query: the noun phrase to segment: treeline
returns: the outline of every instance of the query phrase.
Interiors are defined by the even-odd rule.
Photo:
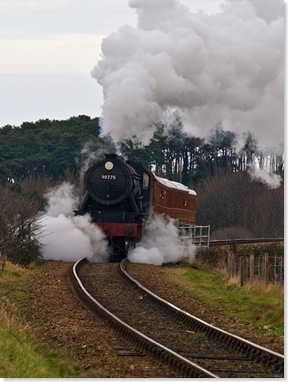
[[[282,181],[279,187],[274,189],[270,189],[263,183],[251,179],[247,172],[242,172],[222,174],[222,175],[208,178],[204,183],[196,185],[198,207],[196,215],[197,225],[211,225],[212,239],[264,238],[284,237],[284,181]]]
[[[19,181],[32,176],[40,177],[44,175],[55,179],[61,177],[68,171],[75,175],[79,174],[90,155],[95,159],[98,152],[115,152],[116,148],[111,139],[101,135],[101,130],[98,118],[92,118],[83,115],[60,121],[47,119],[34,122],[25,122],[19,127],[8,125],[0,128],[0,180],[2,184],[11,179]],[[134,139],[121,142],[117,147],[117,151],[126,157],[142,163],[145,167],[154,171],[160,176],[164,176],[171,180],[178,181],[186,185],[193,186],[207,178],[229,172],[235,172],[246,171],[248,166],[257,162],[261,168],[268,158],[259,151],[255,138],[249,133],[245,136],[241,150],[235,150],[240,145],[234,132],[223,131],[221,124],[217,125],[206,140],[189,136],[184,132],[181,122],[176,120],[173,126],[168,129],[163,126],[158,127],[150,144],[144,147]],[[282,156],[269,155],[269,170],[275,172],[283,172],[283,161]]]
[[[269,156],[269,160],[259,152],[256,141],[251,134],[247,133],[241,150],[235,150],[239,145],[236,135],[231,132],[223,131],[221,125],[216,126],[207,140],[186,135],[179,120],[170,130],[159,125],[150,144],[144,147],[134,139],[121,142],[116,148],[111,139],[102,135],[99,119],[86,116],[78,116],[62,121],[45,119],[34,122],[26,122],[17,127],[8,125],[0,129],[0,260],[8,258],[25,265],[39,257],[39,246],[34,234],[39,228],[37,224],[39,211],[45,208],[45,194],[49,188],[66,180],[74,184],[80,196],[82,192],[81,177],[85,168],[97,160],[102,159],[105,152],[116,152],[131,160],[138,161],[145,167],[171,180],[179,181],[196,190],[198,197],[196,221],[200,225],[211,225],[212,238],[279,237],[284,237],[284,179],[278,188],[270,189],[260,182],[251,179],[246,170],[253,163],[269,163],[270,169],[284,177],[282,157]]]
[[[282,155],[264,155],[259,149],[255,137],[248,132],[243,139],[242,147],[239,151],[239,143],[235,133],[228,131],[224,131],[221,124],[218,124],[207,139],[203,139],[189,136],[183,131],[183,127],[179,121],[168,130],[161,126],[159,126],[150,144],[144,147],[134,141],[130,140],[121,143],[120,147],[122,153],[128,157],[140,162],[147,168],[152,169],[160,176],[164,176],[171,180],[177,181],[189,186],[192,186],[210,177],[218,176],[224,173],[245,172],[248,168],[256,163],[260,168],[265,167],[272,172],[283,173],[283,160]]]
[[[93,142],[102,141],[99,137],[100,131],[98,118],[92,119],[87,116],[78,116],[62,121],[45,119],[34,122],[25,122],[18,127],[7,125],[0,129],[0,181],[5,183],[8,180],[20,181],[26,178],[46,176],[56,179],[62,176],[68,171],[76,175],[81,167],[81,151],[87,141]]]

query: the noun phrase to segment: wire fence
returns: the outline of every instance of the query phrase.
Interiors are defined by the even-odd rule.
[[[206,251],[200,251],[200,255],[201,261],[207,262],[211,266],[225,268],[230,278],[235,277],[239,277],[241,287],[248,281],[253,281],[257,279],[265,282],[266,284],[271,283],[279,283],[284,284],[284,252],[277,250],[277,248],[270,246],[283,239],[277,239],[273,240],[269,239],[259,239],[259,243],[266,242],[271,244],[265,251],[260,245],[261,252],[252,248],[249,252],[240,251],[238,254],[236,243],[231,243],[229,251],[225,250],[216,251],[211,248],[213,254],[209,251],[210,245],[210,226],[196,226],[189,225],[178,227],[179,239],[182,245],[188,248],[191,243],[196,246],[208,250]],[[230,240],[223,240],[223,245],[228,244]],[[253,244],[255,239],[247,239]],[[246,240],[242,239],[238,241],[240,243]]]
[[[240,255],[231,251],[226,255],[228,256],[226,264],[229,277],[239,277],[241,286],[248,281],[253,281],[256,279],[262,280],[266,283],[272,282],[273,283],[279,283],[284,284],[284,255],[274,254],[269,254],[267,253],[256,255],[252,253],[245,255]]]

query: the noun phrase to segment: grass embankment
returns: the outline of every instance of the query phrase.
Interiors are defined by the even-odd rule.
[[[7,263],[6,267],[2,276],[0,276],[0,378],[51,378],[84,377],[80,373],[78,365],[74,363],[63,353],[40,347],[36,345],[32,335],[24,321],[19,315],[19,308],[21,303],[27,295],[28,291],[28,279],[32,272],[37,272],[38,270],[34,268],[26,269]]]
[[[24,319],[19,316],[19,308],[28,293],[28,280],[32,273],[39,271],[36,267],[26,269],[7,263],[3,276],[0,277],[0,378],[77,378],[86,377],[80,370],[79,366],[72,361],[68,356],[58,351],[40,347],[36,345],[31,332]],[[259,326],[271,325],[276,328],[275,335],[284,335],[284,294],[283,287],[270,285],[264,287],[262,283],[239,287],[234,283],[229,282],[221,275],[206,269],[202,266],[198,267],[184,266],[162,268],[169,282],[188,292],[194,298],[198,298],[210,307],[230,316],[238,317]]]
[[[238,286],[235,280],[229,280],[225,277],[217,270],[213,271],[206,269],[204,265],[197,264],[197,267],[185,266],[169,268],[165,268],[165,274],[168,280],[187,292],[194,298],[199,299],[211,308],[216,309],[229,316],[236,317],[251,323],[259,327],[269,327],[274,328],[275,335],[284,335],[284,290],[283,286],[270,284],[266,285],[262,282],[248,283],[242,287]]]

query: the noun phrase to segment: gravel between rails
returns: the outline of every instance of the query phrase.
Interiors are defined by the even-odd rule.
[[[68,353],[75,362],[79,363],[85,378],[103,378],[107,377],[114,378],[157,378],[177,377],[169,367],[152,358],[136,350],[126,340],[119,336],[99,318],[81,304],[72,290],[68,277],[68,271],[73,263],[57,262],[45,262],[42,272],[37,272],[30,283],[30,295],[23,304],[22,314],[26,316],[33,331],[37,337],[35,341],[41,345],[59,349]]]
[[[37,336],[38,343],[63,350],[70,354],[73,359],[79,363],[87,378],[95,377],[130,378],[155,378],[176,377],[170,369],[149,357],[138,352],[128,343],[119,336],[94,314],[87,310],[77,299],[71,288],[68,278],[68,271],[73,263],[57,262],[45,262],[41,272],[37,272],[30,283],[30,294],[23,306],[23,313],[27,318],[31,327]],[[129,264],[129,269],[135,278],[168,300],[193,314],[211,323],[276,351],[282,353],[284,340],[275,340],[274,336],[262,330],[258,330],[252,325],[226,316],[210,310],[204,305],[188,296],[182,291],[166,283],[163,274],[164,268],[142,264]]]
[[[149,337],[189,358],[189,359],[223,378],[264,377],[282,377],[282,374],[273,371],[271,367],[265,367],[254,362],[245,356],[241,355],[219,342],[214,338],[210,338],[202,333],[195,333],[194,328],[174,318],[164,309],[146,298],[146,293],[137,289],[126,281],[119,273],[118,268],[118,264],[101,264],[85,263],[81,268],[79,272],[80,277],[84,285],[92,295],[117,316],[137,330],[139,330]]]
[[[177,265],[170,266],[170,265],[159,267],[153,265],[128,263],[128,272],[141,283],[152,291],[168,301],[191,314],[196,316],[213,325],[267,348],[279,353],[284,354],[284,336],[279,337],[274,335],[273,331],[268,330],[264,330],[249,323],[236,318],[230,317],[221,312],[221,307],[216,310],[210,309],[200,301],[189,296],[183,290],[169,284],[165,278],[165,272],[171,272],[172,267],[177,267]]]

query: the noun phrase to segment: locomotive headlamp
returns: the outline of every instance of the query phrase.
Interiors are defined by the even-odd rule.
[[[111,161],[107,161],[104,166],[105,166],[105,169],[109,171],[113,169],[114,166],[112,162]]]
[[[133,234],[134,232],[134,227],[132,225],[128,225],[126,226],[125,226],[124,230],[125,234],[129,236]]]

